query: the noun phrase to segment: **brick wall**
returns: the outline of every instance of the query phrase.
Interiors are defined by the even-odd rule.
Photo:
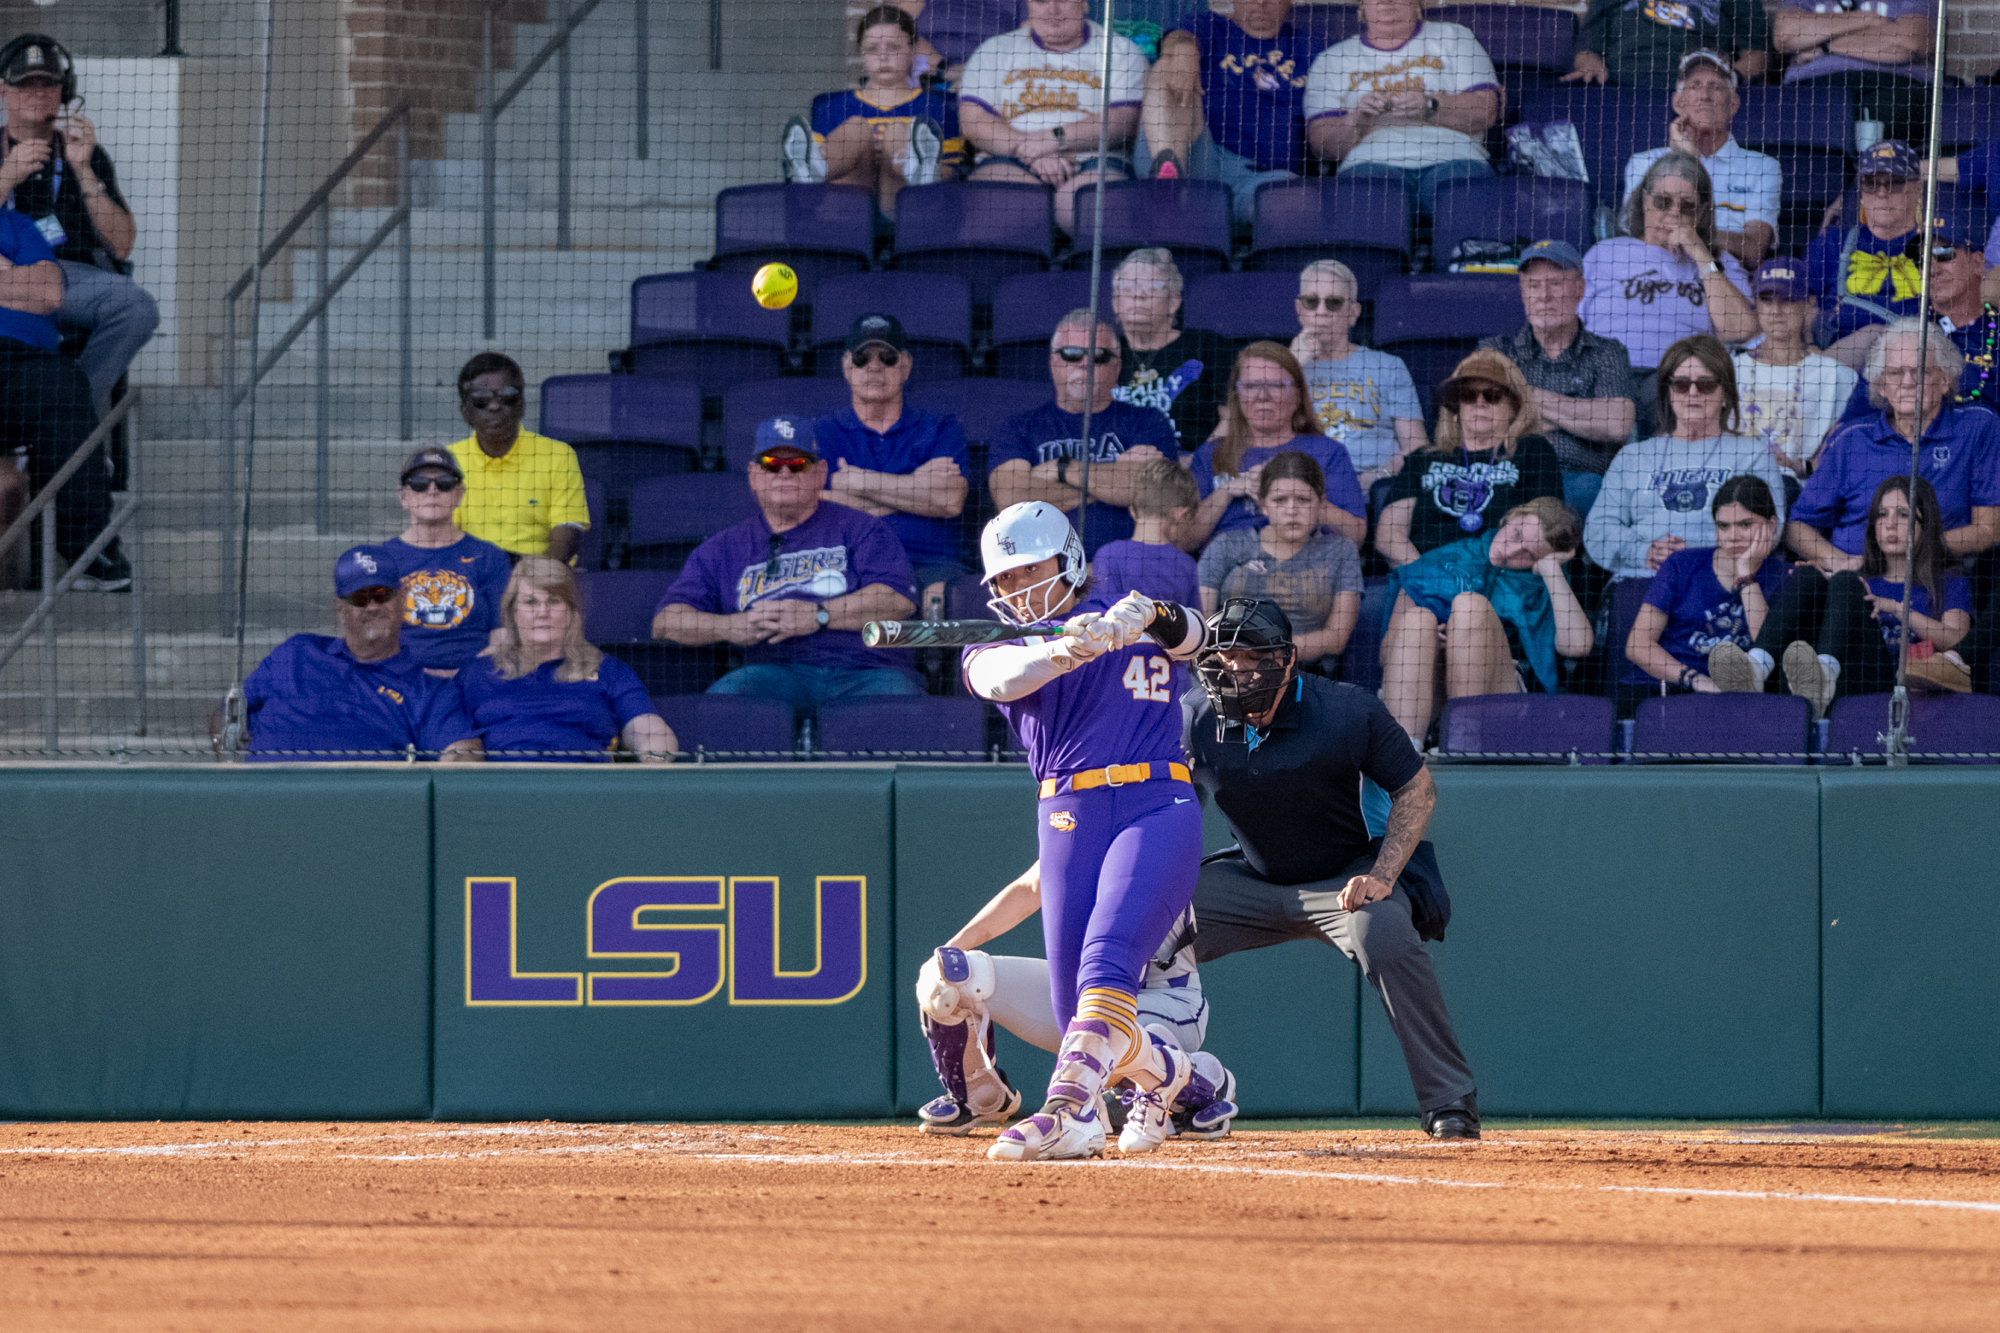
[[[359,139],[398,101],[408,99],[412,103],[411,150],[413,157],[442,157],[447,114],[478,110],[487,0],[344,0],[354,141]],[[514,24],[543,22],[543,0],[501,0],[494,17],[494,66],[501,71],[512,69]],[[394,201],[394,149],[389,143],[359,168],[352,202],[364,206]]]

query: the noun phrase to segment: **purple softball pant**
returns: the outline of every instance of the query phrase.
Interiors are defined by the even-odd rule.
[[[1067,1029],[1082,992],[1089,987],[1109,987],[1137,994],[1146,964],[1192,897],[1201,866],[1201,813],[1193,787],[1181,781],[1154,781],[1061,794],[1038,802],[1042,918],[1053,1009],[1059,1029]]]

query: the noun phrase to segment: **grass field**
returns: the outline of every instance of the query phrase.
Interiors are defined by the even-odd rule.
[[[1026,1166],[987,1163],[986,1140],[925,1138],[906,1125],[189,1123],[0,1124],[0,1328],[23,1329],[968,1329],[1165,1323],[1218,1329],[1395,1328],[1993,1329],[2000,1317],[2000,1127],[1992,1123],[1875,1125],[1494,1121],[1479,1145],[1435,1145],[1402,1122],[1249,1122],[1219,1143],[1172,1142],[1149,1158]]]

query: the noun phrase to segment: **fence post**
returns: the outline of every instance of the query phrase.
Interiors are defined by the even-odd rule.
[[[322,536],[331,533],[330,462],[330,308],[323,305],[315,321],[316,362],[315,435],[315,531]],[[317,212],[316,293],[323,301],[327,296],[330,278],[331,208],[323,205]]]
[[[557,0],[554,19],[561,39],[557,54],[558,113],[557,251],[564,252],[571,250],[572,168],[571,147],[571,33],[567,28],[569,9],[568,0]]]
[[[649,153],[649,0],[635,0],[635,85],[636,133],[635,155],[638,160],[648,160]]]
[[[133,735],[144,736],[148,728],[148,712],[143,588],[141,572],[142,566],[137,522],[129,522],[121,534],[132,571],[130,594],[132,617],[132,661],[135,717]],[[142,471],[143,440],[140,423],[140,405],[136,401],[127,409],[126,428],[128,445],[127,490],[143,502]]]
[[[483,337],[490,342],[497,338],[497,282],[496,259],[497,237],[497,122],[493,43],[494,5],[489,1],[484,11],[483,68],[481,105],[482,115],[482,239]]]
[[[397,199],[405,213],[398,244],[398,290],[400,306],[399,340],[400,344],[399,405],[401,438],[407,441],[414,437],[413,371],[412,260],[414,213],[409,145],[409,113],[406,109],[398,125],[397,152]]]
[[[60,497],[53,494],[41,517],[41,549],[40,592],[45,614],[43,623],[44,661],[44,726],[46,751],[52,756],[59,750],[58,647],[58,631],[54,589],[58,580],[55,567],[57,555],[56,537]]]

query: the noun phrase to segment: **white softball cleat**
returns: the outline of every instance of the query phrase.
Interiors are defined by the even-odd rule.
[[[988,1158],[996,1161],[1027,1162],[1083,1159],[1102,1156],[1106,1142],[1103,1114],[1095,1108],[1058,1107],[1054,1109],[1047,1108],[1005,1130],[987,1151]]]
[[[997,1109],[981,1113],[958,1101],[948,1093],[919,1109],[920,1132],[931,1135],[964,1136],[985,1125],[1000,1126],[1019,1112],[1022,1101],[1021,1093],[1005,1082],[1004,1072],[999,1077],[1007,1096]]]
[[[1149,1025],[1145,1030],[1167,1070],[1165,1081],[1150,1091],[1138,1091],[1128,1106],[1127,1118],[1118,1138],[1119,1151],[1126,1155],[1139,1155],[1156,1151],[1173,1132],[1171,1107],[1189,1081],[1193,1068],[1189,1057],[1161,1025]]]

